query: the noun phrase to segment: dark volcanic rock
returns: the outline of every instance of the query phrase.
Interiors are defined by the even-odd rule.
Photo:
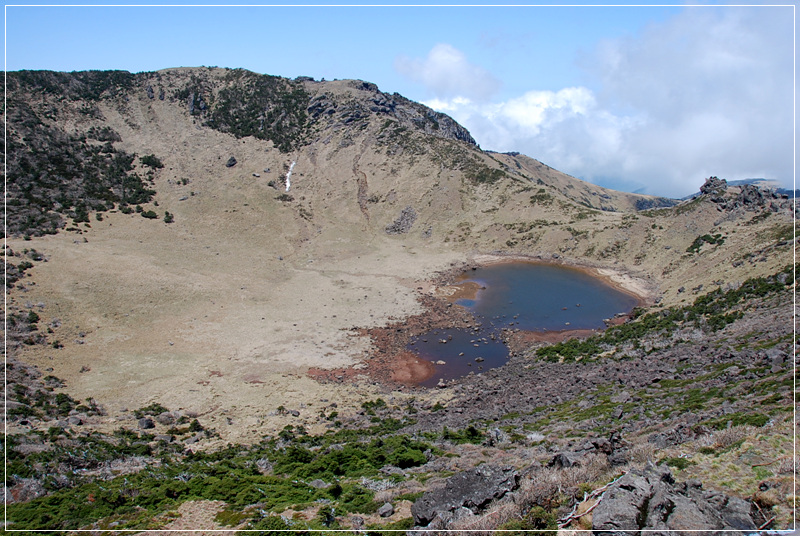
[[[378,509],[377,512],[380,517],[389,517],[393,515],[395,511],[392,504],[387,502]]]
[[[237,163],[237,159],[236,161],[235,157],[231,156],[226,163],[226,167],[230,167],[228,168],[235,166]]]
[[[155,424],[153,420],[151,418],[145,417],[138,420],[138,427],[141,429],[150,429],[155,428]]]
[[[549,467],[567,468],[581,465],[580,461],[581,455],[577,453],[565,451],[557,453],[550,461],[548,464]]]
[[[416,220],[417,214],[413,207],[409,206],[404,208],[396,220],[385,229],[387,233],[391,235],[407,233],[411,228]]]
[[[720,194],[724,192],[727,188],[727,181],[724,179],[720,179],[714,176],[708,178],[704,184],[700,188],[700,192],[703,194]]]
[[[750,506],[746,501],[716,492],[702,490],[702,486],[697,480],[676,484],[667,466],[650,466],[641,471],[632,471],[621,478],[610,487],[593,513],[592,524],[593,531],[616,536],[639,534],[641,530],[660,531],[649,534],[665,534],[677,530],[710,530],[714,531],[755,530],[756,526],[750,515]]]
[[[413,504],[411,510],[416,526],[427,526],[437,518],[451,513],[462,508],[466,508],[475,513],[484,507],[491,501],[502,497],[507,493],[517,488],[519,476],[517,472],[511,468],[483,465],[471,470],[459,473],[447,479],[444,488],[429,491]]]

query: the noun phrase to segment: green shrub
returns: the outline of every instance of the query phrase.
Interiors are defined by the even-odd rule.
[[[759,413],[746,413],[738,412],[720,416],[720,417],[707,421],[705,424],[710,427],[719,430],[727,428],[729,422],[732,426],[745,425],[750,425],[756,427],[764,427],[770,420],[769,416]]]
[[[469,425],[466,429],[459,431],[451,431],[445,425],[443,428],[442,435],[442,439],[449,441],[455,444],[462,444],[466,443],[477,444],[482,444],[485,439],[485,434],[481,432],[473,425]]]
[[[669,466],[675,467],[678,469],[683,470],[692,465],[697,465],[694,461],[679,457],[667,457],[659,459],[657,463],[658,465],[665,464]]]
[[[148,166],[154,169],[159,169],[165,167],[161,160],[154,155],[150,154],[140,158],[141,165]]]
[[[147,415],[158,415],[165,412],[169,411],[168,409],[159,403],[153,403],[149,405],[135,410],[134,411],[134,416],[139,419]]]
[[[498,528],[503,535],[523,536],[527,535],[542,536],[549,536],[554,531],[558,529],[556,515],[539,506],[534,506],[525,517],[519,520],[512,520],[505,523]]]

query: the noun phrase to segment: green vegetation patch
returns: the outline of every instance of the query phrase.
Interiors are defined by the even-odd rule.
[[[262,75],[239,69],[230,72],[224,79],[229,85],[220,91],[213,106],[207,114],[206,124],[215,129],[232,134],[238,138],[250,136],[260,139],[271,140],[281,152],[288,152],[304,144],[309,130],[309,123],[306,110],[311,96],[303,89],[302,84],[276,76]]]
[[[712,235],[707,234],[697,237],[690,246],[685,250],[689,253],[697,253],[700,249],[704,243],[715,245],[722,245],[725,239],[720,233]]]
[[[571,361],[579,359],[590,359],[606,351],[616,350],[621,345],[632,341],[636,348],[643,337],[673,331],[682,326],[688,324],[708,332],[718,331],[741,317],[744,313],[733,309],[747,299],[764,297],[784,290],[792,285],[797,273],[792,266],[787,266],[783,271],[771,276],[747,279],[739,288],[723,291],[719,288],[697,298],[692,305],[671,308],[646,314],[634,309],[634,321],[611,327],[601,334],[584,339],[573,339],[537,349],[536,356],[555,363],[560,360]]]

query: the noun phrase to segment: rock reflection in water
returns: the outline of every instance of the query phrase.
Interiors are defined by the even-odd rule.
[[[497,334],[482,330],[452,328],[441,330],[435,330],[421,336],[413,338],[407,347],[416,353],[423,359],[438,362],[436,374],[432,377],[420,384],[430,387],[437,385],[439,379],[448,380],[465,376],[472,372],[478,373],[504,365],[508,355],[508,350]]]

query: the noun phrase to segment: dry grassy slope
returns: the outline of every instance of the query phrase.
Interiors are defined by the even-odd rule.
[[[415,289],[435,272],[487,252],[525,254],[632,273],[663,293],[666,305],[684,300],[692,287],[769,273],[790,262],[788,246],[767,252],[764,261],[732,266],[743,253],[775,243],[769,229],[791,221],[789,214],[773,215],[754,225],[745,225],[753,213],[725,217],[709,202],[695,203],[692,208],[635,214],[629,210],[641,196],[608,191],[567,176],[526,157],[484,153],[465,143],[398,129],[394,118],[374,115],[346,126],[334,116],[317,124],[310,144],[292,153],[281,153],[268,141],[232,137],[201,125],[181,102],[148,98],[144,85],[124,100],[100,102],[103,122],[79,113],[80,102],[59,116],[68,129],[83,131],[94,125],[109,125],[122,136],[121,148],[141,155],[153,153],[166,164],[156,177],[156,212],[170,211],[176,219],[171,225],[114,212],[84,227],[82,235],[68,232],[29,241],[9,240],[13,250],[34,247],[50,258],[32,271],[36,285],[16,300],[45,303],[43,319],[60,318],[64,325],[57,334],[65,348],[29,348],[21,357],[67,380],[68,392],[78,398],[94,397],[120,419],[129,418],[122,410],[159,402],[170,408],[196,411],[228,441],[247,441],[300,421],[314,431],[318,411],[334,400],[343,408],[374,397],[377,388],[367,381],[347,388],[318,385],[302,375],[308,366],[336,367],[351,364],[369,354],[369,342],[347,334],[350,327],[375,325],[419,311]],[[346,104],[365,97],[351,82],[307,83],[309,90]],[[389,236],[384,229],[407,207],[413,207],[418,217],[408,233]],[[719,232],[728,237],[722,246],[705,245],[698,255],[685,252],[697,235]],[[506,170],[506,177],[491,184],[477,183],[464,177],[482,166]],[[181,87],[195,70],[173,70],[157,75],[168,93]],[[593,210],[574,202],[598,198],[620,212]],[[285,171],[294,162],[288,201],[281,201]],[[273,413],[279,405],[302,412],[299,420]],[[218,83],[222,70],[208,70],[210,86]],[[87,332],[84,345],[73,343],[79,331]],[[233,168],[224,166],[231,155],[239,162]]]

